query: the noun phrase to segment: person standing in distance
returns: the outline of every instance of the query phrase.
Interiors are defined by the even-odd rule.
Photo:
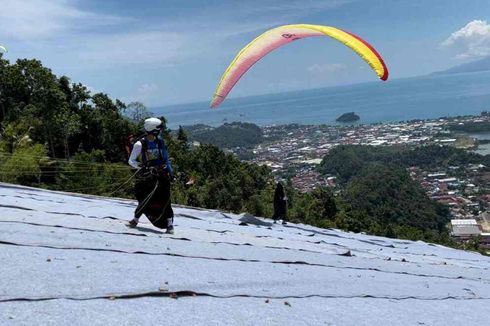
[[[284,187],[281,182],[278,182],[275,189],[273,205],[274,205],[274,213],[273,217],[274,223],[276,223],[278,219],[282,219],[282,224],[285,225],[287,224],[287,201],[288,199],[285,192]]]
[[[135,175],[136,179],[134,191],[135,196],[139,203],[134,213],[134,217],[127,225],[132,228],[136,227],[142,214],[145,214],[152,224],[159,228],[166,229],[166,233],[173,234],[174,230],[173,222],[174,214],[171,205],[170,183],[174,176],[174,172],[169,157],[168,151],[165,145],[161,132],[163,128],[163,124],[161,120],[156,118],[149,118],[144,121],[145,135],[135,142],[132,149],[128,163],[132,167],[138,170]]]

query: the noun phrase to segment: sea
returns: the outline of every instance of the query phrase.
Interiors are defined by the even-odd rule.
[[[485,132],[481,133],[466,133],[466,135],[467,135],[478,140],[485,140],[489,141],[490,139],[490,133],[488,132]],[[479,145],[475,152],[482,155],[489,155],[490,153],[490,143],[485,143]]]
[[[154,113],[167,117],[169,128],[174,129],[181,125],[191,125],[200,123],[215,126],[234,121],[251,122],[261,126],[297,123],[302,124],[336,124],[335,119],[343,113],[354,112],[361,117],[360,123],[396,122],[417,119],[429,119],[450,116],[478,114],[485,110],[490,110],[490,71],[473,73],[446,75],[429,75],[429,76],[390,80],[386,82],[379,81],[353,85],[324,88],[239,98],[228,98],[218,109],[209,109],[209,102],[182,104],[150,109]]]

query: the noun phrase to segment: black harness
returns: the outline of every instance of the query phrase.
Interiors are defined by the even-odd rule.
[[[148,167],[148,164],[155,160],[148,160],[147,155],[148,145],[148,141],[145,135],[140,139],[140,141],[142,145],[141,160],[144,167]],[[156,140],[159,152],[159,159],[163,162],[164,162],[163,151],[164,147],[163,140],[162,140],[157,137],[156,136]]]

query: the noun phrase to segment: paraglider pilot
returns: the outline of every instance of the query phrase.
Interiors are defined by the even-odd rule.
[[[287,224],[287,200],[288,200],[283,186],[281,182],[278,182],[275,189],[273,206],[274,204],[274,212],[273,219],[276,224],[277,220],[282,219],[282,224],[285,225]]]
[[[150,118],[145,120],[144,127],[146,134],[134,143],[128,162],[128,164],[137,170],[134,192],[139,204],[135,210],[134,217],[128,224],[129,227],[136,227],[142,214],[145,214],[153,225],[159,228],[166,229],[166,233],[173,234],[174,232],[173,220],[174,214],[171,205],[170,182],[174,178],[174,174],[167,149],[163,139],[160,134],[163,128],[163,124],[161,120],[156,118]]]

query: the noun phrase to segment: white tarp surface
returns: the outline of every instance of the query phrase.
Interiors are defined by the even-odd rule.
[[[285,227],[264,219],[215,211],[180,207],[175,208],[176,235],[166,235],[143,220],[137,229],[128,228],[123,224],[133,216],[134,201],[61,193],[4,184],[0,184],[0,325],[47,325],[132,325],[136,324],[229,325],[411,325],[486,324],[490,302],[490,258],[436,245],[321,229],[305,225],[290,224]],[[245,219],[248,225],[239,225]]]

